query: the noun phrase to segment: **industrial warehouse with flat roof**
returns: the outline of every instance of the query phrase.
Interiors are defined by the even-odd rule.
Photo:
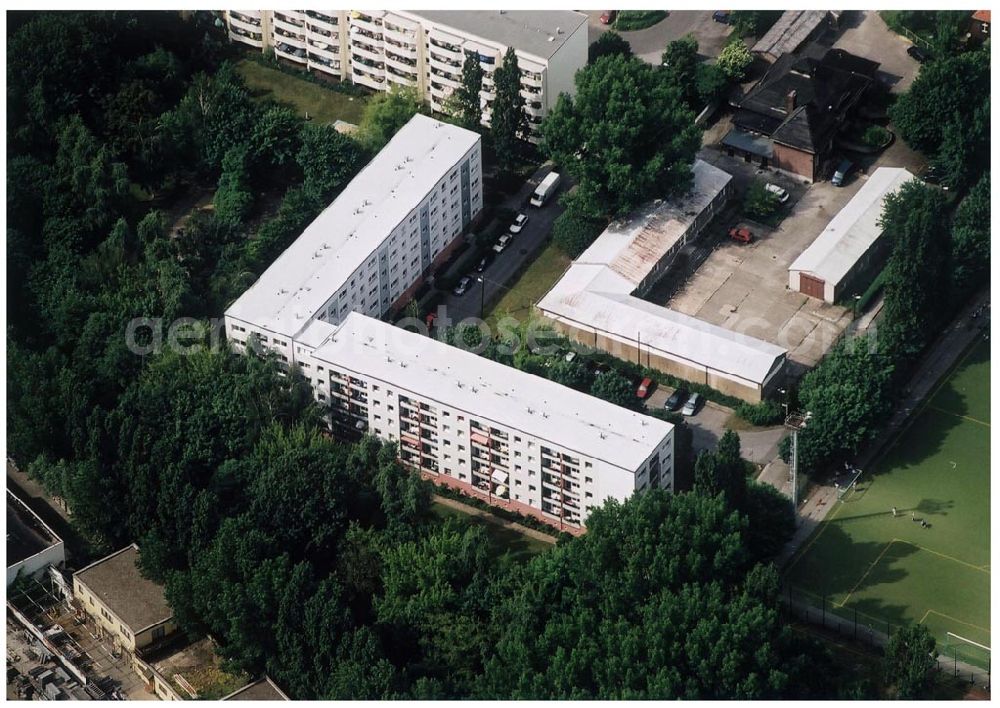
[[[698,159],[693,166],[693,183],[689,192],[678,199],[652,204],[624,221],[613,223],[573,264],[536,307],[554,327],[578,342],[694,382],[702,383],[748,401],[758,401],[779,381],[787,350],[762,340],[732,331],[640,299],[662,277],[681,247],[697,238],[703,228],[721,208],[732,191],[731,175]]]

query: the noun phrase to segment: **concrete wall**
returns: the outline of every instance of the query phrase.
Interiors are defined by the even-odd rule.
[[[543,104],[548,112],[554,107],[561,92],[575,95],[575,85],[574,80],[576,72],[586,65],[588,56],[588,22],[584,22],[573,34],[568,37],[560,48],[549,60],[546,85]]]
[[[64,542],[60,540],[58,542],[31,556],[7,568],[6,586],[9,587],[20,572],[27,577],[33,576],[39,573],[49,566],[59,566],[65,562],[65,555]]]
[[[737,381],[718,372],[714,372],[692,362],[686,362],[669,357],[664,353],[646,346],[639,347],[634,344],[627,344],[609,335],[573,326],[547,316],[542,315],[553,328],[571,339],[587,346],[597,348],[621,359],[634,362],[693,383],[705,384],[718,391],[751,403],[760,402],[765,392],[755,383]]]

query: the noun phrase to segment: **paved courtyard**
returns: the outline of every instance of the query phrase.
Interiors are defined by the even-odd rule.
[[[659,64],[664,50],[668,43],[690,34],[694,36],[698,42],[698,52],[704,59],[714,60],[723,48],[731,30],[731,26],[713,21],[712,17],[713,11],[681,11],[671,11],[664,20],[646,29],[619,33],[629,42],[634,55],[651,64]],[[593,43],[601,34],[612,28],[600,23],[599,19],[604,10],[586,11],[589,19],[589,41]]]
[[[834,46],[855,54],[880,62],[879,78],[888,85],[893,93],[901,93],[907,90],[918,72],[919,64],[906,53],[912,42],[889,29],[876,11],[872,10],[846,12],[841,24],[842,32],[835,42]]]

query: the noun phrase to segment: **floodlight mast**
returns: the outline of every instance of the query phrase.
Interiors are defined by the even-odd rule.
[[[798,432],[805,428],[811,418],[811,413],[807,411],[805,412],[793,412],[788,415],[785,420],[785,427],[791,430],[791,448],[790,469],[792,480],[792,499],[793,507],[797,513],[798,505]]]

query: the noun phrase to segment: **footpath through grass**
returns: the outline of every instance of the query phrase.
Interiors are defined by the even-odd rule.
[[[951,656],[958,646],[960,659],[983,666],[989,654],[947,633],[990,647],[990,479],[989,344],[981,340],[973,346],[890,449],[860,480],[858,491],[838,504],[788,568],[787,579],[795,592],[813,595],[818,605],[826,596],[827,608],[850,619],[857,612],[859,621],[885,632],[888,626],[912,621],[926,624],[939,642],[939,650]]]
[[[291,106],[304,117],[307,113],[314,121],[323,124],[341,120],[355,124],[359,122],[367,100],[366,96],[350,96],[304,79],[293,76],[250,59],[243,59],[235,65],[256,100],[270,99]]]

